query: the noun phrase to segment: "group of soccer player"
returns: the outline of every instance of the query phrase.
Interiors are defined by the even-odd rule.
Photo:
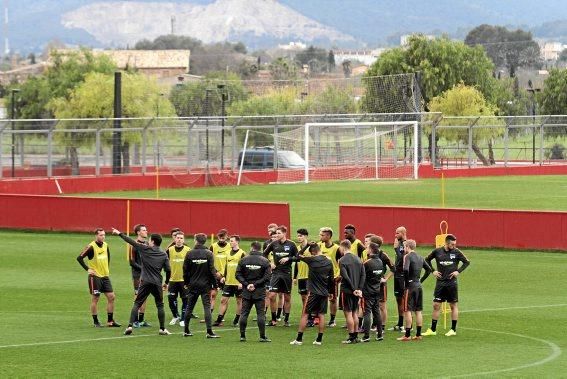
[[[318,241],[309,242],[309,233],[305,228],[297,229],[297,243],[287,238],[287,227],[274,224],[268,225],[269,238],[263,245],[256,241],[251,244],[251,250],[246,252],[240,248],[240,237],[222,229],[217,234],[217,241],[206,247],[207,236],[202,233],[195,234],[193,248],[186,245],[184,232],[177,228],[171,231],[172,241],[165,250],[161,250],[162,238],[158,233],[149,235],[146,226],[138,223],[134,228],[135,240],[115,229],[111,231],[130,245],[129,254],[135,297],[125,335],[133,334],[133,328],[151,326],[144,319],[147,298],[152,295],[157,306],[160,336],[172,334],[165,328],[163,292],[167,291],[172,318],[170,325],[179,324],[184,330],[183,337],[191,337],[190,320],[198,318],[193,313],[197,300],[201,297],[207,338],[220,338],[211,328],[223,326],[231,297],[236,298],[236,311],[232,325],[240,328],[240,341],[245,342],[248,318],[253,306],[256,310],[256,318],[261,342],[272,342],[266,335],[266,327],[276,327],[283,312],[284,326],[289,327],[292,288],[295,280],[303,305],[297,335],[290,345],[302,345],[306,327],[318,327],[318,334],[313,344],[321,346],[325,327],[336,327],[336,313],[340,308],[344,313],[348,337],[342,343],[370,342],[370,333],[375,331],[375,339],[382,342],[387,318],[387,281],[394,276],[394,290],[398,311],[398,323],[388,330],[406,332],[398,341],[422,340],[422,336],[435,335],[442,302],[450,304],[452,324],[446,336],[456,336],[458,313],[458,297],[457,276],[471,263],[457,247],[455,235],[447,235],[444,246],[433,250],[425,259],[417,254],[415,241],[407,238],[407,231],[402,225],[396,229],[394,243],[395,262],[382,250],[383,238],[375,234],[366,234],[363,243],[356,236],[356,228],[349,223],[344,229],[344,239],[337,244],[333,242],[333,230],[327,226],[319,229]],[[95,238],[76,259],[87,272],[91,296],[91,312],[95,327],[101,327],[97,314],[97,302],[102,293],[107,297],[107,327],[121,327],[113,318],[115,297],[109,277],[110,253],[102,227],[95,230]],[[421,284],[432,272],[436,279],[431,327],[422,333],[423,294]],[[221,296],[217,320],[213,323],[212,316],[219,291]],[[272,318],[266,324],[266,314],[269,307]],[[413,315],[416,331],[412,338]],[[331,319],[325,321],[329,307]],[[436,271],[430,266],[436,260]],[[178,298],[183,305],[178,310]],[[165,272],[165,282],[161,274]]]

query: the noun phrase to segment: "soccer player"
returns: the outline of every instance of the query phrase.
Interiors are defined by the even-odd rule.
[[[221,282],[224,281],[224,285],[219,313],[218,317],[213,326],[223,326],[223,322],[224,316],[228,308],[228,302],[231,297],[236,297],[236,314],[233,322],[233,326],[237,326],[240,318],[242,303],[242,284],[235,278],[236,271],[239,261],[247,254],[239,247],[240,237],[237,235],[232,235],[230,238],[231,251],[226,255],[225,271]]]
[[[291,268],[292,262],[297,261],[297,248],[294,242],[287,239],[287,227],[281,226],[276,229],[276,240],[270,243],[264,251],[264,256],[268,256],[271,252],[274,260],[269,294],[272,319],[268,326],[277,326],[276,303],[276,297],[278,293],[284,293],[284,326],[289,327],[289,314],[291,306],[292,275]]]
[[[383,237],[371,234],[367,234],[365,237],[365,244],[366,248],[363,256],[368,256],[369,244],[372,243],[378,245],[378,253],[376,253],[381,261],[382,261],[384,273],[384,277],[381,281],[380,294],[380,298],[379,302],[382,328],[383,330],[387,322],[387,282],[392,275],[395,270],[395,266],[389,257],[381,248],[383,241]],[[373,327],[377,326],[376,325],[376,319],[373,323]],[[388,267],[390,270],[386,275],[385,273]]]
[[[191,315],[198,299],[200,296],[203,305],[206,328],[206,338],[221,338],[213,332],[210,301],[210,293],[212,288],[220,278],[220,274],[217,273],[214,264],[214,260],[213,253],[205,247],[207,236],[202,233],[195,234],[195,246],[185,257],[183,268],[183,274],[185,285],[187,292],[187,308],[185,316],[184,337],[189,337],[194,336],[189,329],[190,314]]]
[[[172,334],[165,328],[165,316],[163,300],[163,293],[167,288],[171,273],[170,263],[166,253],[160,249],[162,238],[159,234],[151,234],[148,244],[141,244],[114,228],[113,227],[112,233],[119,236],[127,243],[137,248],[142,255],[142,271],[140,279],[141,284],[136,299],[132,308],[130,319],[128,326],[124,333],[126,335],[132,334],[132,328],[133,324],[137,318],[139,309],[150,294],[154,297],[157,309],[160,328],[159,335],[168,335]],[[163,279],[161,273],[162,269],[166,275],[164,284],[162,284]]]
[[[129,245],[128,247],[129,263],[131,268],[134,290],[134,299],[136,298],[140,284],[141,268],[141,261],[142,257],[140,252],[133,246]],[[139,243],[145,244],[148,236],[147,227],[141,223],[134,226],[134,232],[137,236],[136,241]],[[139,310],[137,322],[136,320],[133,325],[135,328],[142,327],[149,327],[151,326],[144,318],[146,306],[146,302],[144,302]]]
[[[344,229],[344,239],[351,241],[351,248],[352,252],[360,258],[363,259],[363,254],[365,247],[363,243],[355,236],[356,230],[355,226],[351,224],[347,224]]]
[[[321,249],[321,253],[331,260],[333,265],[334,275],[335,289],[334,291],[335,295],[331,301],[330,299],[330,320],[328,324],[329,327],[336,327],[335,319],[337,311],[337,301],[338,289],[341,278],[340,277],[340,271],[338,262],[342,255],[340,251],[339,246],[332,241],[333,231],[330,227],[321,227],[319,233],[320,240],[319,245]]]
[[[308,275],[308,266],[304,261],[300,261],[295,264],[294,277],[297,282],[298,292],[301,297],[303,307],[305,307],[308,291],[307,287]],[[307,239],[308,237],[308,231],[303,228],[297,230],[297,242],[296,244],[298,252],[306,248],[308,243]],[[306,256],[310,255],[308,251],[304,251],[302,255]],[[311,323],[311,318],[309,320]]]
[[[248,317],[252,306],[256,307],[257,321],[260,337],[259,342],[272,342],[266,337],[265,330],[265,312],[264,307],[265,301],[264,299],[266,295],[265,288],[270,279],[271,267],[269,260],[265,258],[260,250],[261,246],[259,242],[256,241],[251,244],[251,253],[238,261],[235,277],[241,284],[243,288],[241,317],[239,322],[240,332],[240,342],[246,342],[246,330]]]
[[[403,304],[404,286],[403,262],[404,252],[404,246],[403,242],[407,239],[407,231],[405,227],[401,226],[395,230],[394,248],[395,254],[394,288],[394,294],[397,303],[398,317],[398,321],[396,325],[389,329],[390,330],[403,332],[404,328],[404,308]]]
[[[450,234],[446,237],[444,246],[434,250],[425,259],[427,263],[431,263],[432,259],[436,261],[437,270],[432,273],[437,279],[434,294],[432,318],[431,327],[423,335],[427,336],[436,335],[436,329],[442,302],[448,302],[450,306],[452,323],[451,328],[445,335],[449,337],[456,335],[458,316],[458,288],[457,277],[471,264],[467,258],[456,246],[456,237]],[[459,261],[461,264],[459,268]]]
[[[422,314],[423,304],[423,296],[421,282],[423,282],[432,271],[431,265],[415,252],[416,243],[413,239],[404,241],[404,251],[403,268],[405,281],[404,298],[405,335],[396,339],[400,341],[422,340],[421,332],[423,320]],[[412,311],[415,315],[416,323],[416,333],[415,337],[411,337],[412,321]],[[420,276],[422,267],[426,272],[420,281]]]
[[[320,246],[314,242],[309,245],[308,249],[309,255],[299,255],[300,260],[308,265],[309,279],[307,283],[309,292],[306,304],[304,305],[296,339],[290,342],[291,345],[302,345],[303,334],[308,322],[309,315],[316,315],[320,319],[318,336],[312,344],[321,346],[325,327],[324,317],[327,312],[328,300],[333,298],[335,289],[334,280],[334,271],[332,263],[328,258],[321,254]]]
[[[228,239],[228,231],[225,229],[220,229],[217,234],[217,242],[213,243],[210,247],[214,257],[214,262],[216,271],[222,276],[225,272],[226,258],[231,249]],[[213,313],[216,301],[218,291],[223,289],[224,285],[220,280],[214,284],[212,289],[210,293],[211,314]]]
[[[115,296],[109,276],[110,250],[105,240],[105,231],[101,228],[95,229],[95,240],[89,243],[77,258],[78,263],[88,272],[88,277],[89,291],[91,295],[91,302],[90,309],[94,324],[94,327],[102,327],[98,319],[98,312],[97,307],[101,292],[104,293],[107,300],[107,327],[118,327],[122,326],[113,319]],[[86,265],[84,261],[85,257],[89,258]]]
[[[270,223],[267,227],[269,239],[265,241],[262,247],[263,251],[265,251],[268,245],[272,242],[277,239],[276,234],[277,229],[278,225],[274,223]],[[277,310],[276,319],[278,322],[281,321],[281,315],[283,310],[284,304],[284,298],[283,293],[278,293],[277,298]],[[266,304],[266,311],[270,304],[269,289],[267,289]],[[273,256],[271,255],[267,258],[273,263]]]
[[[176,227],[176,228],[171,229],[170,234],[172,239],[170,243],[168,245],[166,249],[166,251],[171,247],[175,245],[176,244],[175,237],[177,233],[177,232],[181,231],[181,229]]]
[[[376,341],[383,341],[382,322],[380,308],[380,300],[382,296],[382,285],[384,281],[384,265],[380,257],[380,250],[378,244],[370,242],[367,247],[369,259],[363,263],[365,272],[365,283],[362,290],[363,298],[363,312],[364,318],[363,327],[364,335],[361,342],[369,342],[370,338],[371,322],[376,326]]]
[[[341,278],[341,290],[342,304],[347,326],[349,337],[342,343],[351,344],[359,342],[358,337],[357,318],[359,305],[359,301],[362,296],[362,291],[365,281],[365,271],[361,260],[351,250],[351,242],[348,240],[343,240],[340,244],[341,253],[344,255],[339,261],[340,274]]]
[[[170,262],[171,270],[171,277],[168,286],[168,303],[173,317],[169,324],[169,325],[173,325],[185,319],[185,315],[187,304],[185,293],[183,277],[183,265],[186,254],[190,251],[189,247],[184,244],[184,233],[180,230],[175,233],[174,239],[175,243],[167,249],[167,254]],[[182,310],[180,315],[178,308],[178,296],[182,301]]]

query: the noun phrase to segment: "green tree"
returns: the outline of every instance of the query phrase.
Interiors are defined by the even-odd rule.
[[[314,114],[349,114],[356,113],[357,109],[353,94],[353,88],[342,88],[332,85],[328,85],[322,92],[314,96],[310,103],[309,113]]]
[[[205,79],[176,86],[171,90],[169,98],[170,102],[174,105],[177,115],[182,117],[199,116],[221,116],[222,97],[224,92],[226,98],[225,107],[229,107],[232,103],[245,100],[248,94],[239,77],[235,73],[213,72],[206,75]],[[219,85],[224,87],[219,89]]]
[[[532,39],[532,33],[520,29],[514,30],[508,30],[506,27],[483,24],[471,30],[467,35],[465,39],[465,44],[470,45],[478,45],[482,46],[497,67],[507,67],[510,77],[514,77],[518,67],[541,67],[540,49],[538,43]]]
[[[308,65],[312,73],[318,73],[323,71],[327,71],[328,63],[328,55],[326,49],[318,48],[313,46],[309,46],[309,47],[297,53],[295,59],[302,65]]]
[[[544,83],[543,90],[538,97],[539,102],[543,114],[562,115],[567,114],[567,70],[563,69],[551,69]]]
[[[67,96],[53,99],[47,104],[58,119],[80,118],[112,118],[114,113],[114,75],[92,72],[86,76],[84,81]],[[156,109],[159,105],[160,116],[175,116],[175,110],[169,101],[161,96],[163,90],[156,81],[141,74],[133,73],[124,73],[122,81],[122,114],[124,118],[147,117],[156,116]],[[69,147],[70,153],[70,161],[73,174],[79,174],[79,163],[77,149],[82,146],[89,146],[93,144],[95,133],[91,132],[70,132],[68,133],[57,133],[56,137]],[[126,132],[129,127],[143,127],[143,121],[134,121],[121,124],[124,129],[122,152],[125,172],[128,172],[130,164],[129,150],[130,144],[138,144],[142,141],[139,132],[130,133]],[[95,128],[101,124],[66,121],[57,123],[58,130],[90,127]],[[112,136],[110,132],[106,132],[101,135],[104,143],[110,145]]]
[[[433,98],[428,106],[432,112],[440,112],[447,116],[493,116],[497,113],[497,108],[487,102],[481,92],[473,87],[465,85],[461,83],[437,97]],[[475,123],[473,131],[472,149],[485,166],[494,163],[491,140],[496,137],[501,136],[504,132],[504,128],[481,127],[484,122],[480,121]],[[467,128],[443,128],[443,138],[452,141],[459,141],[464,143],[468,143],[469,134]],[[478,145],[479,141],[489,140],[489,160],[485,157]],[[445,123],[441,121],[441,126]]]
[[[333,50],[329,50],[327,61],[328,63],[328,68],[329,72],[333,72],[335,69],[336,65],[335,56]]]
[[[298,72],[297,65],[289,59],[280,57],[274,60],[269,66],[270,73],[273,80],[294,80],[298,78]]]

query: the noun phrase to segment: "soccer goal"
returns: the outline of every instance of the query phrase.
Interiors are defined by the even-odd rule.
[[[292,152],[303,159],[302,167],[286,167],[285,162],[278,167],[277,182],[305,182],[331,180],[418,179],[418,130],[416,121],[400,121],[398,122],[351,122],[307,123],[303,126],[274,135],[274,145],[280,161]]]

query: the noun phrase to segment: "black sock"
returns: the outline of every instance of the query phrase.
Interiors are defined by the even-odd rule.
[[[276,316],[276,312],[271,312],[272,316],[272,321],[275,322],[277,318]]]
[[[330,322],[334,322],[335,321],[335,317],[336,315],[335,314],[331,314],[330,318]]]
[[[399,316],[398,319],[398,321],[397,326],[402,327],[403,325],[403,316]]]
[[[113,313],[107,313],[107,322],[109,322],[109,323],[113,321]]]
[[[358,319],[358,327],[361,328],[363,324],[363,319],[364,318],[360,317]]]
[[[219,314],[216,321],[217,323],[221,323],[224,317],[224,315],[219,313]]]
[[[451,329],[454,331],[456,331],[457,325],[457,320],[452,320],[452,324]]]
[[[144,321],[144,313],[138,313],[138,322],[140,322],[140,323]]]
[[[245,333],[246,332],[241,332],[240,336],[241,334],[241,338],[246,338]]]
[[[421,336],[421,332],[422,326],[417,326],[416,329],[416,336]]]
[[[278,308],[277,311],[277,318],[280,318],[283,310],[283,308]]]
[[[211,330],[213,329],[208,329],[207,327],[207,334],[211,335],[215,333]]]
[[[92,315],[93,321],[95,324],[99,324],[98,315]]]
[[[438,320],[436,320],[432,319],[431,329],[434,333],[436,330]]]
[[[318,342],[322,342],[323,337],[323,333],[318,333],[318,335],[316,341]]]
[[[233,324],[238,324],[240,317],[241,316],[237,314],[234,319],[233,322]]]
[[[288,322],[289,318],[289,313],[285,313],[284,311],[284,321],[287,322]]]
[[[410,337],[411,333],[411,328],[405,328],[405,337]]]
[[[302,342],[303,332],[298,332],[296,339],[296,341]]]

